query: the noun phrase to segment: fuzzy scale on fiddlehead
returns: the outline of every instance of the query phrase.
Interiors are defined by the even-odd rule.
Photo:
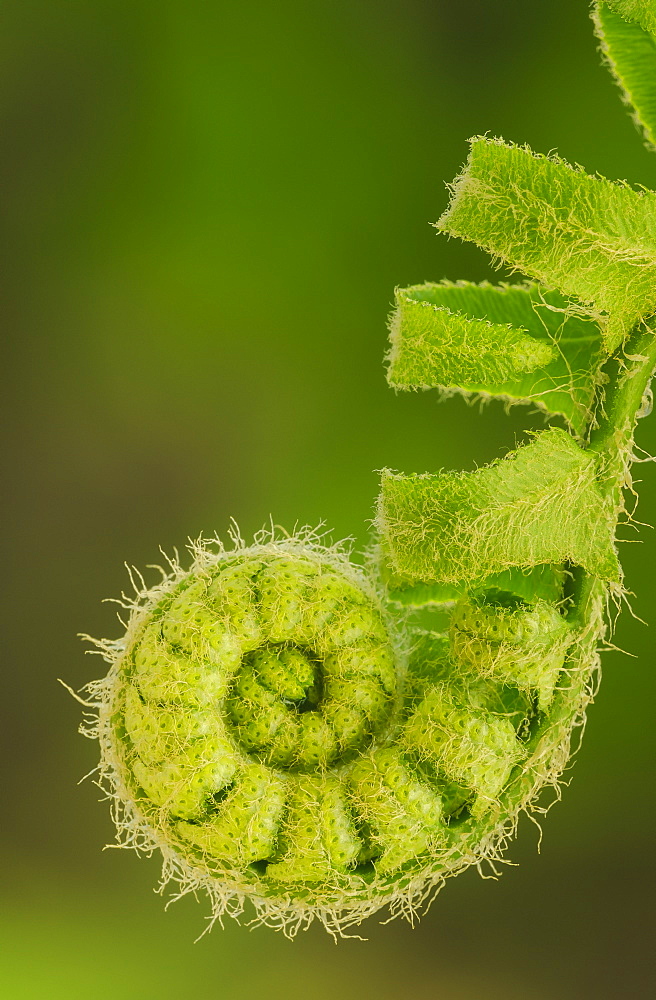
[[[198,543],[190,572],[175,569],[157,589],[143,591],[134,605],[127,637],[106,651],[114,661],[110,674],[94,688],[100,697],[99,728],[106,772],[114,783],[123,836],[145,847],[160,847],[185,884],[207,884],[220,911],[249,895],[267,917],[299,922],[318,914],[329,927],[342,927],[384,904],[405,901],[465,863],[467,818],[499,811],[499,796],[516,764],[527,758],[531,692],[554,687],[538,663],[534,683],[527,672],[517,685],[503,670],[482,672],[463,655],[461,676],[452,678],[447,643],[437,638],[430,653],[407,649],[407,634],[384,608],[369,579],[338,552],[306,539],[269,540],[230,551]]]
[[[522,811],[545,811],[537,795],[558,782],[595,685],[608,601],[622,597],[622,575],[614,539],[630,477],[634,431],[656,362],[656,341],[648,320],[656,309],[656,194],[588,175],[556,158],[479,136],[437,229],[474,242],[531,280],[520,284],[429,283],[397,290],[388,361],[388,382],[398,389],[437,389],[532,404],[565,424],[547,429],[493,464],[470,473],[448,472],[411,476],[384,471],[378,507],[376,544],[363,571],[338,547],[326,547],[308,531],[295,537],[260,535],[252,546],[196,542],[188,571],[173,563],[156,588],[138,584],[125,637],[98,643],[111,665],[107,677],[88,686],[95,719],[89,731],[101,741],[101,781],[113,798],[121,843],[164,854],[165,874],[184,890],[206,889],[214,916],[239,914],[248,898],[259,919],[292,933],[316,919],[336,933],[388,904],[393,913],[410,914],[453,873],[499,856]],[[656,79],[650,72],[656,54],[656,4],[643,0],[595,4],[594,19],[604,52],[649,139],[656,121]],[[442,633],[418,627],[416,611],[436,608],[448,622]]]

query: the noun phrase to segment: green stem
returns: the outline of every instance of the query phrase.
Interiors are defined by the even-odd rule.
[[[637,330],[627,341],[623,352],[612,359],[601,415],[596,427],[591,431],[589,446],[590,450],[606,457],[611,465],[624,458],[632,442],[634,430],[647,388],[656,368],[656,337],[653,330],[641,325],[641,329]]]
[[[588,449],[599,456],[601,473],[600,486],[618,516],[622,508],[622,494],[625,487],[635,428],[650,381],[656,369],[656,336],[650,328],[641,323],[639,328],[628,339],[622,352],[611,359],[606,373],[608,377],[603,399],[597,410],[597,419],[590,433]],[[588,620],[592,600],[604,585],[600,579],[579,568],[574,573],[570,618],[582,624]]]

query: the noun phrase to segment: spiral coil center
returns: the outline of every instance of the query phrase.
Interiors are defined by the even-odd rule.
[[[324,552],[290,550],[283,543],[205,561],[158,593],[132,635],[116,671],[117,684],[108,717],[122,776],[141,816],[187,865],[240,892],[254,891],[266,898],[329,901],[349,895],[408,866],[447,865],[460,830],[495,810],[516,766],[526,758],[527,720],[550,707],[570,636],[557,608],[509,603],[497,595],[466,599],[455,609],[449,637],[426,632],[406,665],[397,648],[376,594],[349,564]]]
[[[362,661],[371,651],[359,644],[321,656],[312,649],[282,644],[269,644],[245,656],[227,701],[228,716],[244,749],[261,761],[279,769],[305,771],[331,766],[355,750],[362,751],[389,718],[393,699],[380,683],[365,684],[369,704],[366,713],[354,704],[353,680],[358,676]]]

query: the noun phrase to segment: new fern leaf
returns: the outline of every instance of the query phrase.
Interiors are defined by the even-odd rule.
[[[527,568],[544,563],[569,563],[580,566],[603,579],[619,582],[619,570],[614,547],[615,513],[597,484],[598,467],[595,456],[584,450],[565,432],[556,428],[538,434],[533,441],[490,466],[468,473],[405,476],[383,473],[378,523],[394,571],[413,580],[477,584],[486,576],[512,567]]]
[[[454,181],[452,202],[437,224],[438,231],[476,243],[501,261],[572,298],[600,324],[608,352],[612,354],[639,320],[656,309],[656,194],[649,191],[635,191],[626,185],[591,176],[557,158],[537,155],[526,148],[508,145],[499,140],[479,137],[472,139],[470,157],[464,172]]]
[[[95,719],[88,733],[101,741],[101,781],[113,800],[120,843],[164,855],[164,879],[177,881],[182,892],[206,889],[214,918],[241,913],[248,899],[258,919],[292,934],[317,919],[335,934],[382,908],[410,916],[451,875],[499,856],[523,811],[545,811],[540,792],[557,785],[594,689],[609,600],[621,597],[623,580],[614,538],[630,476],[635,423],[644,408],[656,362],[656,194],[593,176],[552,156],[478,136],[438,230],[474,242],[530,280],[498,286],[444,281],[397,289],[388,360],[389,384],[400,389],[435,388],[532,404],[565,425],[547,428],[503,458],[473,472],[383,473],[375,545],[363,570],[340,547],[327,547],[309,531],[291,537],[262,534],[248,547],[237,536],[229,550],[216,541],[195,543],[189,570],[173,561],[156,587],[138,581],[125,636],[97,643],[110,664],[108,676],[87,686]],[[612,0],[595,5],[594,19],[606,56],[650,141],[656,125],[656,0]],[[443,611],[444,633],[417,627],[415,612],[425,606]]]
[[[573,314],[570,304],[561,294],[534,284],[499,285],[440,282],[396,290],[396,308],[392,318],[388,382],[398,389],[439,387],[471,394],[501,397],[510,402],[530,402],[549,413],[562,415],[579,435],[585,432],[601,364],[605,358],[598,325],[587,317]]]
[[[594,17],[603,16],[608,8],[612,10],[626,22],[634,22],[647,32],[656,33],[656,12],[652,0],[608,0],[604,2],[595,4]]]
[[[656,143],[656,18],[644,9],[641,16],[637,4],[601,3],[596,9],[594,18],[595,28],[601,44],[601,51],[620,88],[623,100],[633,109],[633,117],[636,124],[642,131],[649,147],[653,149]],[[635,20],[626,20],[628,12],[622,13],[623,8],[633,7]]]

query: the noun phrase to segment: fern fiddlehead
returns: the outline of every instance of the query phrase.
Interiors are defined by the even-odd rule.
[[[165,874],[186,889],[206,888],[214,916],[239,913],[250,898],[260,919],[293,933],[317,917],[334,933],[388,904],[394,913],[410,913],[451,874],[499,855],[522,810],[535,809],[538,792],[557,783],[594,686],[608,600],[623,593],[614,535],[630,478],[634,429],[656,364],[656,341],[649,320],[656,310],[656,194],[588,175],[556,158],[478,136],[438,230],[473,242],[529,279],[519,284],[430,283],[397,290],[387,380],[400,389],[435,388],[529,403],[562,420],[493,464],[472,472],[413,475],[383,472],[377,519],[378,543],[364,570],[308,533],[294,538],[261,535],[252,546],[198,542],[188,571],[174,562],[154,589],[139,583],[125,637],[98,643],[112,665],[107,677],[88,686],[96,717],[89,733],[101,738],[101,775],[112,795],[121,842],[164,854]],[[603,52],[650,142],[656,126],[656,5],[650,0],[615,0],[594,5],[593,17]],[[444,633],[413,626],[413,610],[440,607],[450,618]]]

